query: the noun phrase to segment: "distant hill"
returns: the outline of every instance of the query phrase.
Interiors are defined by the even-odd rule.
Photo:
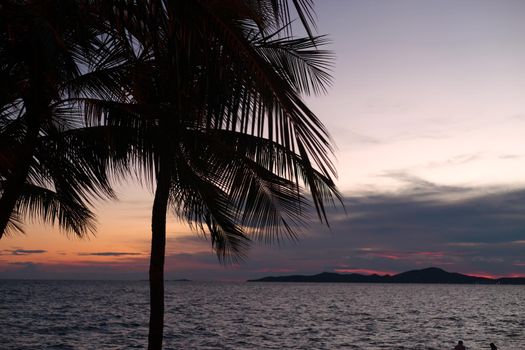
[[[453,284],[497,284],[520,285],[525,285],[525,278],[505,278],[493,279],[448,272],[442,269],[434,267],[409,271],[393,275],[381,275],[342,274],[325,272],[315,275],[294,275],[286,276],[268,277],[252,280],[248,280],[248,282],[305,282],[328,283],[430,283]]]

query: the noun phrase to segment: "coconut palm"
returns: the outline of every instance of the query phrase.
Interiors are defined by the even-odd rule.
[[[119,73],[123,65],[122,57],[101,34],[105,29],[105,24],[95,16],[83,11],[85,7],[82,2],[54,0],[38,1],[10,1],[3,1],[0,10],[0,167],[0,239],[9,226],[19,228],[22,218],[27,215],[41,218],[51,223],[57,222],[61,228],[82,236],[94,229],[94,217],[88,207],[92,197],[113,197],[108,175],[108,157],[112,151],[115,161],[122,158],[106,142],[113,133],[101,132],[95,128],[85,128],[82,99],[92,97],[125,100],[120,84]],[[117,162],[114,170],[121,170]]]
[[[151,307],[149,349],[160,349],[162,345],[164,294],[163,276],[166,232],[166,214],[168,207],[199,230],[210,235],[214,249],[223,261],[241,258],[252,236],[267,241],[295,235],[309,211],[308,192],[320,219],[325,222],[324,202],[339,196],[332,180],[335,171],[330,160],[331,146],[326,130],[301,99],[301,93],[321,92],[329,81],[329,55],[317,48],[324,40],[311,34],[312,14],[310,0],[292,0],[309,37],[296,39],[291,37],[288,2],[284,0],[236,1],[150,1],[120,2],[12,1],[0,6],[2,74],[8,77],[13,94],[2,101],[2,133],[14,141],[1,145],[0,159],[3,188],[0,203],[0,228],[2,233],[15,209],[41,213],[44,218],[64,218],[57,208],[58,203],[74,203],[85,209],[89,195],[112,195],[107,180],[107,158],[113,158],[113,170],[126,168],[130,158],[155,188],[152,216],[152,248],[150,266]],[[126,54],[130,70],[108,64],[115,57],[98,47],[92,51],[93,40],[106,42],[119,54]],[[105,67],[102,74],[84,74],[81,67],[91,65],[95,57]],[[80,106],[86,106],[92,127],[68,122],[78,119]],[[119,148],[114,151],[105,135],[125,135],[115,143]],[[83,222],[71,214],[66,222]],[[56,193],[53,206],[45,199]],[[33,194],[47,188],[46,196]],[[64,175],[56,170],[69,165]],[[101,142],[91,144],[86,140],[94,138]],[[78,144],[78,152],[69,148]]]
[[[327,132],[320,121],[302,100],[301,94],[322,92],[330,80],[329,72],[330,54],[317,48],[325,42],[321,37],[292,38],[287,1],[269,0],[265,1],[154,1],[101,5],[100,12],[119,27],[121,41],[126,43],[135,65],[130,93],[136,102],[126,105],[95,103],[90,107],[95,122],[114,127],[134,126],[141,131],[141,144],[135,147],[137,160],[146,178],[153,182],[155,193],[152,211],[152,235],[150,269],[150,300],[149,349],[162,349],[164,302],[164,264],[166,237],[166,214],[168,209],[204,234],[209,234],[214,249],[222,261],[233,261],[242,257],[252,237],[270,241],[287,236],[294,237],[309,213],[309,204],[313,203],[320,219],[326,222],[325,203],[339,197],[331,177],[336,173],[329,157],[332,150]],[[295,4],[309,31],[310,2],[296,0]]]

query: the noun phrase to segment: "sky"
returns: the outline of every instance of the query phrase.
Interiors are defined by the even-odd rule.
[[[315,221],[301,234],[298,242],[287,242],[271,246],[254,243],[244,263],[227,266],[219,264],[208,241],[174,218],[169,221],[166,265],[167,279],[186,278],[194,280],[242,280],[270,275],[318,273],[324,271],[372,273],[394,273],[437,265],[447,270],[484,276],[525,276],[525,145],[522,134],[525,130],[525,2],[518,0],[426,0],[316,0],[319,34],[328,34],[332,42],[328,47],[335,52],[334,83],[327,95],[307,98],[307,102],[329,129],[337,147],[338,186],[343,193],[347,214],[340,208],[330,208],[330,230]],[[87,279],[147,279],[152,194],[131,182],[117,186],[120,201],[97,203],[98,227],[96,236],[82,241],[36,222],[26,224],[26,234],[7,237],[0,240],[0,278]]]

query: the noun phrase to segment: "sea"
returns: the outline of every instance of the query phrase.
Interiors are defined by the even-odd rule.
[[[462,340],[468,349],[489,349],[491,341],[501,349],[517,350],[525,349],[525,286],[482,285],[394,284],[266,283],[166,282],[165,349],[437,349],[452,349],[458,340]],[[43,350],[144,349],[146,345],[148,314],[148,283],[144,281],[0,281],[0,350]]]

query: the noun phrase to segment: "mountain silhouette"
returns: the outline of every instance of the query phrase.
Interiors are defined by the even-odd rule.
[[[370,275],[354,274],[344,274],[325,272],[313,275],[270,276],[252,280],[248,280],[248,282],[305,282],[328,283],[424,283],[447,284],[505,284],[520,285],[525,284],[525,278],[512,278],[508,277],[496,279],[481,277],[449,272],[436,267],[430,267],[419,270],[413,270],[393,275],[385,275],[381,276],[376,274]]]

